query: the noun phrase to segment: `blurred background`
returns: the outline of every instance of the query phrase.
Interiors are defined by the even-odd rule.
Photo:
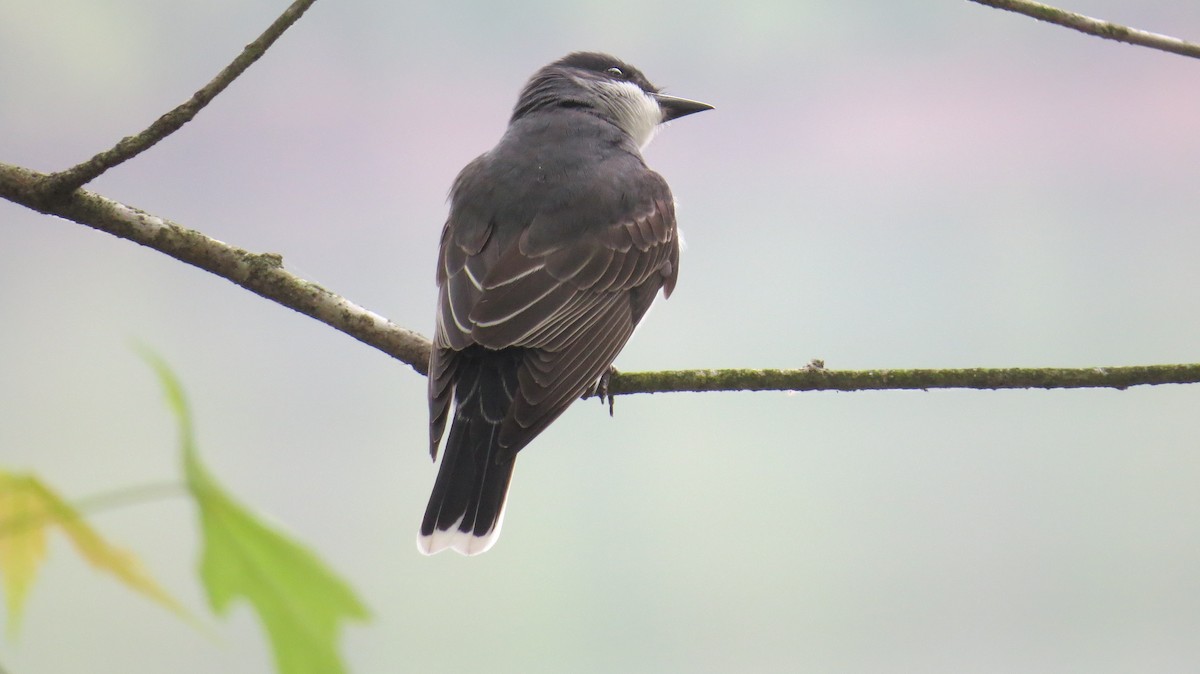
[[[413,539],[436,472],[427,455],[424,380],[409,368],[325,326],[146,248],[3,202],[0,219],[0,468],[35,472],[71,499],[181,476],[174,425],[153,374],[129,345],[143,341],[170,362],[187,388],[208,467],[239,498],[310,545],[360,592],[375,620],[346,629],[341,649],[352,671],[641,672],[1186,672],[1200,663],[1200,387],[1166,386],[1119,391],[978,391],[639,395],[617,399],[615,420],[598,403],[578,404],[520,456],[501,541],[483,557],[419,556]],[[1196,186],[1200,181],[1200,65],[1195,60],[1108,42],[966,2],[337,2],[323,0],[194,121],[142,156],[104,175],[88,188],[252,251],[282,253],[286,267],[427,336],[433,327],[433,263],[449,185],[460,168],[499,139],[519,88],[536,68],[575,49],[607,50],[640,67],[670,93],[711,102],[718,109],[671,124],[647,150],[647,161],[671,182],[688,245],[676,294],[658,307],[616,363],[621,370],[799,366],[819,357],[831,368],[1119,365],[1200,361],[1200,268]],[[287,6],[268,1],[0,0],[0,161],[47,171],[65,168],[141,129],[203,85]],[[0,663],[11,673],[269,671],[273,662],[263,630],[244,603],[208,637],[87,566],[56,536],[16,639],[0,640]],[[198,524],[183,496],[105,511],[90,519],[105,536],[139,555],[156,578],[198,613],[208,613],[195,573]],[[1069,9],[1184,38],[1200,39],[1200,3],[1072,0]]]

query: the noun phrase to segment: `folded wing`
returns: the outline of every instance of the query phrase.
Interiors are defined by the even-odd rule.
[[[569,230],[571,222],[535,222],[509,241],[503,241],[487,228],[477,227],[467,236],[456,236],[450,223],[443,235],[438,282],[442,288],[430,375],[431,451],[435,453],[453,396],[457,352],[476,344],[491,350],[522,349],[522,358],[517,370],[518,385],[499,431],[498,445],[508,457],[520,450],[574,401],[592,389],[626,343],[660,289],[669,296],[678,273],[679,248],[673,203],[664,180],[651,172],[655,183],[651,198],[631,207],[621,220],[583,232]],[[546,232],[564,232],[563,236],[545,236]]]

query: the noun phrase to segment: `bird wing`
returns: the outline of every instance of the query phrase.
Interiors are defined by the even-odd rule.
[[[623,347],[661,287],[669,296],[678,274],[679,247],[673,202],[665,180],[649,171],[647,197],[626,210],[627,215],[609,225],[572,231],[570,225],[541,215],[508,242],[501,241],[490,228],[476,228],[465,236],[449,222],[443,234],[439,272],[440,302],[430,375],[431,449],[435,453],[453,395],[455,353],[476,344],[491,350],[524,348],[512,402],[502,425],[498,444],[516,453],[578,398],[592,389]]]

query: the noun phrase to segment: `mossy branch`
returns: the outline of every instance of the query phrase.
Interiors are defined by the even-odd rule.
[[[830,391],[962,389],[1019,389],[1096,388],[1124,389],[1139,385],[1200,383],[1200,364],[1166,365],[1071,368],[997,368],[831,370],[813,367],[786,370],[764,369],[689,370],[614,374],[609,383],[609,393],[615,395],[632,393],[734,391]]]

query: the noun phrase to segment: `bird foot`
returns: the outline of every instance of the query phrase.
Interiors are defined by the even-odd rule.
[[[594,389],[590,395],[598,396],[602,404],[607,400],[610,417],[614,416],[614,398],[609,390],[610,377],[617,372],[615,367],[610,366],[600,377]]]

